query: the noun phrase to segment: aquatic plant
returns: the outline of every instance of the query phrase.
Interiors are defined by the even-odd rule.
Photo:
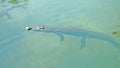
[[[120,25],[115,26],[118,28],[120,28]]]
[[[9,3],[16,4],[20,3],[19,2],[18,0],[10,0]]]
[[[112,34],[116,37],[120,37],[120,30],[112,32]]]
[[[116,37],[120,37],[120,25],[116,25],[116,31],[112,32],[112,34]]]
[[[9,11],[15,8],[22,7],[23,7],[27,4],[22,3],[15,5],[7,6],[1,9],[0,10],[0,17],[4,16],[5,14],[8,18],[12,18],[11,17],[8,13]]]
[[[16,4],[23,2],[28,2],[30,0],[10,0],[9,3]]]
[[[24,0],[24,2],[28,2],[30,0]]]

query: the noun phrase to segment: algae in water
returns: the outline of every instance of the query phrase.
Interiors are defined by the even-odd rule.
[[[10,0],[9,3],[16,4],[18,4],[22,2],[28,2],[30,0]]]
[[[115,36],[118,37],[120,37],[120,25],[115,26],[117,27],[117,30],[111,33]]]

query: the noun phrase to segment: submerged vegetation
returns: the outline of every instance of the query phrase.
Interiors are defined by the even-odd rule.
[[[115,36],[118,37],[120,37],[120,25],[115,26],[117,27],[117,30],[111,33]]]
[[[16,4],[18,4],[22,2],[28,2],[30,0],[10,0],[9,3]]]
[[[24,0],[24,2],[28,2],[30,0]]]
[[[118,28],[120,28],[120,25],[115,26]]]
[[[0,17],[4,16],[5,14],[10,20],[11,18],[11,14],[10,16],[8,12],[10,11],[8,10],[11,10],[20,6],[23,7],[25,7],[23,6],[27,4],[26,3],[30,0],[3,0],[1,0],[6,2],[1,4],[0,5]],[[0,2],[1,2],[1,1],[0,0]]]
[[[19,2],[18,0],[10,0],[9,3],[16,4],[20,3]]]
[[[117,37],[120,36],[120,31],[114,31],[112,34]]]

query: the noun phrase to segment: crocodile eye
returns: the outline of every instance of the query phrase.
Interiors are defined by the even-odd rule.
[[[45,26],[43,25],[38,27],[40,28],[38,29],[45,29]]]

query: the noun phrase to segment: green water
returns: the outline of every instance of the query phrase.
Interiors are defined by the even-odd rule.
[[[81,37],[77,37],[66,35],[65,34],[65,38],[63,42],[60,42],[60,41],[59,37],[55,34],[49,33],[33,32],[27,31],[26,32],[24,28],[27,26],[34,26],[43,24],[46,25],[55,25],[60,26],[58,25],[72,26],[85,29],[88,30],[102,33],[114,37],[116,40],[118,42],[120,41],[120,37],[115,37],[111,33],[116,30],[120,30],[120,28],[116,28],[117,25],[120,25],[120,11],[119,7],[120,5],[120,1],[118,0],[58,0],[60,1],[54,0],[30,0],[26,6],[25,7],[25,8],[21,7],[15,8],[9,11],[8,13],[11,17],[10,19],[5,15],[0,17],[0,68],[120,68],[120,60],[118,60],[117,55],[118,57],[119,53],[115,47],[111,44],[110,43],[103,40],[95,39],[87,39],[87,45],[84,49],[80,50],[80,43]],[[4,2],[4,5],[8,3],[6,2],[8,1]],[[1,3],[0,6],[2,5]]]

